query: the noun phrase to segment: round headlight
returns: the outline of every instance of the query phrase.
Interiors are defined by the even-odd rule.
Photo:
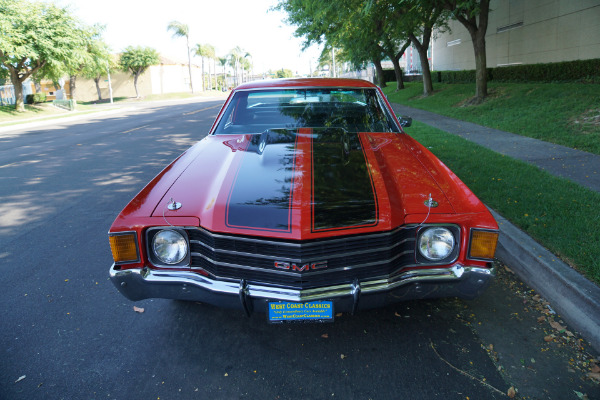
[[[448,257],[453,251],[455,244],[455,240],[453,235],[449,229],[441,227],[433,227],[425,230],[420,236],[418,246],[420,253],[427,259],[433,261],[440,261]]]
[[[179,263],[186,257],[188,249],[187,241],[179,232],[172,230],[161,230],[152,238],[152,248],[155,255],[161,262],[171,265]]]

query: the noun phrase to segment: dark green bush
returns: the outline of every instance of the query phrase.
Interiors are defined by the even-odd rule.
[[[34,104],[46,102],[46,94],[44,93],[37,93],[33,94],[28,94],[26,97],[26,104]]]
[[[589,60],[580,60],[563,62],[540,64],[529,64],[508,66],[492,68],[487,68],[488,80],[492,81],[509,82],[558,82],[587,81],[600,82],[600,59],[591,59]],[[437,78],[438,82],[449,83],[475,83],[475,70],[464,70],[462,71],[441,71],[437,72]]]

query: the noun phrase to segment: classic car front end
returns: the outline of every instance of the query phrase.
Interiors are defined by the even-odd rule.
[[[476,298],[489,284],[495,275],[492,264],[499,230],[489,211],[443,163],[403,131],[381,91],[369,82],[354,80],[309,79],[267,81],[242,85],[231,93],[208,136],[189,149],[156,177],[119,214],[108,233],[115,262],[110,271],[111,280],[128,299],[163,298],[197,301],[221,306],[268,313],[270,321],[285,319],[331,319],[336,312],[352,312],[410,299],[456,296],[463,298]]]

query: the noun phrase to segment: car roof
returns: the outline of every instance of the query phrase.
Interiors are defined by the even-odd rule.
[[[375,88],[375,85],[365,80],[340,78],[295,78],[291,79],[280,79],[262,80],[245,83],[236,87],[233,91],[259,89],[284,88],[324,87],[341,88]]]

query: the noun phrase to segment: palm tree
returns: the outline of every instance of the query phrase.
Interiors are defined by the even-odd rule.
[[[248,72],[248,80],[251,80],[251,78],[253,67],[253,62],[252,55],[248,52],[247,51],[244,55],[242,65],[244,69]]]
[[[238,66],[243,56],[242,57],[243,50],[238,46],[235,47],[235,48],[231,50],[228,56],[229,58],[229,63],[232,67],[234,71],[234,84],[235,86],[239,85],[238,72]]]
[[[212,89],[212,82],[210,70],[210,61],[214,59],[216,55],[214,46],[205,43],[204,48],[205,57],[208,58],[209,62],[209,80],[208,78],[209,85],[209,89]]]
[[[172,21],[168,24],[167,31],[173,31],[173,37],[186,37],[186,44],[188,56],[188,66],[190,81],[190,87],[193,94],[194,92],[193,84],[192,82],[191,59],[190,49],[189,42],[189,29],[188,25],[182,23],[177,21]]]
[[[202,73],[203,91],[204,89],[204,81],[205,77],[204,62],[205,58],[210,58],[214,57],[215,51],[214,47],[211,45],[207,44],[201,45],[202,44],[197,44],[195,48],[195,55],[200,56],[202,61]]]
[[[226,57],[219,57],[218,59],[219,63],[223,68],[223,87],[226,88],[227,86],[226,71],[225,69],[228,62],[228,58]]]
[[[251,62],[247,59],[249,58],[244,57],[241,61],[240,63],[242,70],[242,81],[244,81],[244,73],[247,72],[248,74],[248,76],[251,69]],[[249,76],[245,81],[249,81],[250,80]]]

